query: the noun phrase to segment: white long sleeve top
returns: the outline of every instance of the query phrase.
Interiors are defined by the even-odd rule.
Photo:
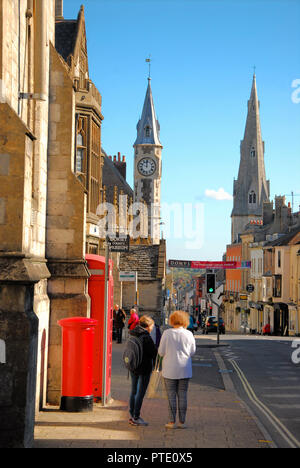
[[[196,344],[195,339],[192,333],[181,326],[180,328],[172,328],[168,329],[163,332],[158,351],[158,355],[163,356],[162,369],[162,374],[164,378],[175,379],[192,378],[192,362],[191,357],[196,353]]]

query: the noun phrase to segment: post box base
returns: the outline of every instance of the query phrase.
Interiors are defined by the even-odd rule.
[[[93,401],[94,397],[92,396],[79,397],[75,397],[61,396],[60,410],[70,412],[89,412],[93,411]]]

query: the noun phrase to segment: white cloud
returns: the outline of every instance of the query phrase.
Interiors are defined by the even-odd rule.
[[[217,191],[213,190],[206,189],[205,191],[205,195],[206,197],[221,201],[226,200],[231,200],[233,199],[232,195],[231,195],[224,190],[223,188],[219,188]]]

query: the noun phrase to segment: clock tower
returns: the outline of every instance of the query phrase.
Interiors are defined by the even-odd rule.
[[[160,210],[161,182],[162,166],[161,161],[162,147],[159,136],[160,132],[160,126],[156,117],[151,87],[151,79],[149,76],[147,90],[143,108],[142,115],[137,125],[137,137],[133,146],[135,151],[134,158],[134,201],[145,203],[148,211],[148,236],[150,236],[152,244],[159,244],[160,240]]]

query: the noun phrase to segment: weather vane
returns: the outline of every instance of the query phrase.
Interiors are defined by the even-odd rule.
[[[149,74],[148,79],[151,79],[151,56],[149,53],[149,58],[145,59],[146,62],[149,63]]]
[[[254,72],[254,76],[256,73],[256,66],[254,64],[253,68]]]

